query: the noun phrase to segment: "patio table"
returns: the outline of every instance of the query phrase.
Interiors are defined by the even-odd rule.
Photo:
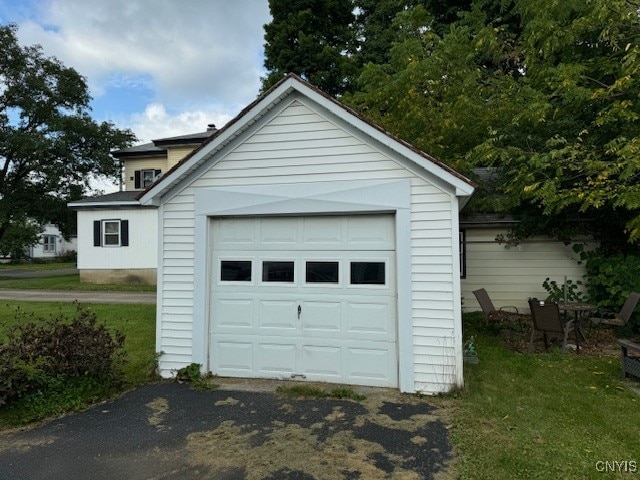
[[[584,315],[586,313],[597,310],[597,306],[592,304],[581,302],[568,302],[561,301],[557,302],[559,310],[565,312],[565,316],[569,312],[573,312],[576,328],[576,330],[581,337],[584,342],[588,343],[582,327],[582,318]]]

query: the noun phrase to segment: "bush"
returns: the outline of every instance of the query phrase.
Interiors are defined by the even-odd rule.
[[[94,313],[78,304],[74,318],[70,319],[62,315],[48,318],[26,315],[20,311],[16,312],[16,325],[10,328],[4,340],[0,345],[0,405],[34,392],[44,391],[70,379],[85,378],[95,382],[112,382],[119,379],[121,374],[120,370],[124,357],[123,347],[125,338],[122,332],[110,333],[104,324],[99,323]]]
[[[587,287],[590,300],[603,310],[618,311],[630,293],[638,290],[640,283],[640,255],[634,254],[620,254],[605,256],[601,251],[595,251],[584,255],[586,262],[586,274],[588,281]],[[632,329],[637,332],[640,330],[640,315],[636,312],[632,318],[630,325]]]

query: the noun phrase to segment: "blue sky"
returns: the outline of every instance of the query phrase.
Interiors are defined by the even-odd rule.
[[[141,142],[168,136],[203,131],[209,122],[221,127],[257,96],[263,71],[264,24],[270,21],[268,0],[0,0],[0,24],[14,23],[18,25],[18,38],[22,45],[40,44],[46,55],[54,56],[86,77],[92,97],[92,116],[99,121],[108,120],[123,128],[132,129]]]

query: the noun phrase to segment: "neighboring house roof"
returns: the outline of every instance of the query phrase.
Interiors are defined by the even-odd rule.
[[[325,93],[293,74],[289,74],[277,84],[241,111],[240,114],[207,139],[196,149],[175,165],[171,170],[138,196],[142,205],[159,204],[160,197],[174,186],[189,176],[214,155],[253,124],[257,120],[289,96],[297,92],[315,102],[336,116],[414,163],[416,167],[430,173],[453,187],[457,195],[468,198],[473,192],[476,184],[437,159],[421,151],[360,116],[357,112],[343,105]]]
[[[201,132],[183,135],[153,140],[153,143],[158,146],[163,145],[199,144],[206,140],[217,131],[217,130],[213,124],[209,124],[209,128],[205,131]]]
[[[196,145],[201,143],[215,133],[217,130],[213,124],[209,124],[207,131],[176,136],[157,139],[152,142],[112,151],[112,155],[118,158],[149,155],[156,155],[166,153],[166,148],[160,148],[165,146],[188,145]]]
[[[117,150],[111,152],[113,156],[118,158],[134,156],[151,155],[156,155],[161,154],[166,152],[166,149],[158,147],[153,143],[148,143],[140,145]]]
[[[113,193],[82,199],[68,204],[68,207],[72,209],[89,208],[105,208],[140,207],[140,204],[136,197],[141,192],[137,191],[121,191]]]

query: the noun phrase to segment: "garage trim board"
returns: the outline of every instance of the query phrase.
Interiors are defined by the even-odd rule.
[[[403,280],[402,271],[408,272],[409,179],[402,180],[339,182],[316,185],[268,185],[258,188],[232,187],[202,190],[196,193],[196,243],[207,247],[196,251],[196,278],[196,299],[200,294],[205,301],[196,301],[194,306],[207,305],[207,310],[197,311],[194,320],[194,357],[217,373],[233,376],[284,377],[379,386],[401,386],[403,381],[412,382],[412,368],[403,370],[402,362],[411,364],[410,284]],[[268,246],[255,244],[255,227],[247,227],[253,223],[263,223],[278,235],[277,225],[296,223],[296,233],[301,236],[298,251],[293,258],[296,283],[289,285],[278,284],[279,289],[291,292],[281,298],[289,307],[290,322],[296,321],[298,304],[307,317],[313,310],[305,307],[301,294],[306,288],[321,299],[334,296],[338,290],[346,295],[338,308],[346,312],[349,301],[356,305],[359,297],[385,298],[383,304],[392,325],[385,327],[387,338],[367,339],[363,331],[360,339],[353,333],[328,346],[324,333],[324,342],[308,333],[291,330],[296,340],[292,343],[271,337],[273,348],[269,354],[262,351],[257,343],[259,329],[253,333],[253,343],[238,341],[239,326],[217,326],[211,315],[222,314],[219,296],[213,293],[217,287],[228,294],[235,282],[225,287],[220,279],[222,260],[251,261],[252,279],[245,288],[255,294],[270,288],[262,280],[262,261],[292,261],[290,242],[275,238]],[[311,287],[302,281],[307,260],[338,260],[341,282],[335,286]],[[351,286],[351,269],[360,259],[368,263],[384,262],[385,266],[385,285]],[[304,218],[316,226],[316,234],[327,234],[324,230],[336,220],[339,213],[344,240],[318,242],[304,241]],[[244,227],[244,237],[240,226],[228,242],[236,251],[216,251],[215,225],[224,226],[227,218],[232,225],[234,217]],[[366,225],[372,218],[385,219],[368,227],[381,239],[377,243],[371,238],[349,238],[348,224],[353,216],[354,225]],[[213,341],[228,342],[221,346],[240,358],[252,355],[250,362],[235,361],[227,364],[212,349]],[[257,295],[249,308],[247,291],[235,292],[244,299],[245,312],[251,307],[253,326],[261,316],[255,310],[264,298]],[[271,354],[274,363],[277,355],[292,366],[290,371],[260,363]],[[328,348],[333,348],[334,367],[316,368],[323,350],[329,359]],[[197,332],[209,332],[206,338]],[[305,354],[313,358],[305,360]]]

